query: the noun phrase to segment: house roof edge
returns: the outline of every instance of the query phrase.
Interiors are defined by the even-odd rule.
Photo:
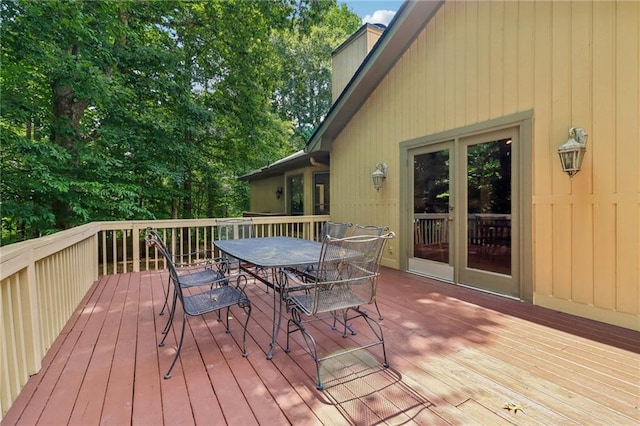
[[[332,142],[347,124],[386,75],[404,53],[414,39],[435,14],[435,13],[446,0],[428,1],[407,0],[401,6],[389,25],[373,48],[365,58],[345,88],[333,104],[324,120],[320,124],[306,143],[305,152],[329,151]]]

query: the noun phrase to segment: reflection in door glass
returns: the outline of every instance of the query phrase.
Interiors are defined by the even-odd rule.
[[[290,199],[289,198],[290,205],[290,209],[291,215],[304,215],[304,207],[303,203],[304,195],[304,187],[303,176],[299,175],[288,178],[289,189]]]
[[[449,222],[449,149],[435,152],[414,156],[414,257],[449,263],[449,234],[448,230]]]
[[[329,177],[329,172],[318,172],[313,174],[314,184],[314,215],[326,215],[330,214],[329,208],[330,204]]]
[[[469,146],[467,158],[468,210],[468,242],[467,267],[509,275],[511,274],[511,138]]]

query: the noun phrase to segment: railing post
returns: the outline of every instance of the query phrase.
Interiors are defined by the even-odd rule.
[[[132,254],[133,272],[140,272],[140,233],[141,227],[140,227],[134,223],[132,227]]]
[[[24,343],[28,346],[26,353],[28,374],[32,375],[38,372],[41,368],[41,362],[44,355],[41,344],[40,315],[39,300],[37,288],[36,268],[35,264],[34,251],[30,250],[30,258],[28,266],[26,270],[27,284],[26,300],[22,302],[28,305],[30,324],[25,324],[25,338],[29,337],[29,341]]]

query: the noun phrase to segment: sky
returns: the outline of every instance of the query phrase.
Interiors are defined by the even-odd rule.
[[[351,10],[362,18],[362,22],[377,23],[388,25],[397,10],[399,9],[403,2],[403,0],[338,0],[338,4],[345,3]]]

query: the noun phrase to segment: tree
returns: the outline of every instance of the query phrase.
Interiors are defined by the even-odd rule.
[[[280,83],[274,93],[273,101],[279,115],[284,119],[292,122],[294,126],[294,135],[291,142],[292,150],[301,149],[325,116],[332,104],[331,73],[332,67],[331,52],[342,43],[360,27],[360,19],[343,4],[339,8],[334,0],[322,0],[313,3],[299,19],[295,19],[290,30],[279,32],[274,36],[273,41],[283,62]]]
[[[97,188],[81,176],[86,161],[98,162],[89,147],[95,139],[97,127],[96,116],[90,109],[96,105],[93,101],[112,90],[111,76],[116,61],[112,50],[120,41],[124,28],[118,14],[119,3],[109,2],[2,2],[3,39],[2,48],[2,135],[3,155],[2,159],[3,225],[7,220],[17,222],[19,227],[35,225],[34,230],[45,233],[47,229],[62,229],[89,219],[88,211],[81,200],[86,200],[85,194],[96,195]]]
[[[237,0],[181,1],[124,1],[52,0],[45,2],[10,0],[0,3],[2,29],[0,118],[2,215],[3,243],[6,229],[20,229],[28,238],[90,221],[237,215],[248,205],[248,188],[235,177],[291,153],[294,133],[301,144],[304,132],[316,124],[329,107],[330,91],[328,80],[330,26],[346,12],[338,10],[334,0],[281,0],[251,1]],[[307,75],[311,91],[298,84],[292,97],[273,96],[289,92],[282,83]],[[286,68],[297,48],[307,58],[291,69]],[[273,40],[289,40],[299,47],[288,49]],[[334,36],[340,41],[346,34],[339,31]]]

